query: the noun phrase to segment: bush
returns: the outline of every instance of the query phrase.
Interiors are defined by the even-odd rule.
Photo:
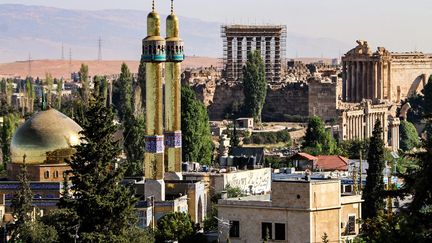
[[[242,141],[246,144],[273,144],[282,142],[287,144],[290,145],[292,144],[291,138],[289,133],[288,130],[281,130],[283,131],[273,132],[264,132],[254,133],[249,137],[246,138]]]

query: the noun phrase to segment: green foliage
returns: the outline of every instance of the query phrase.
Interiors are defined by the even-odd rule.
[[[362,159],[365,159],[368,153],[369,149],[369,139],[361,140],[355,139],[357,140],[353,140],[343,141],[342,143],[338,144],[342,154],[343,155],[351,159],[360,159],[360,153],[361,151]]]
[[[323,236],[321,238],[323,243],[328,243],[331,241],[329,241],[327,233],[325,232]]]
[[[56,109],[61,110],[62,98],[62,94],[63,80],[61,79],[57,82],[57,86],[56,93],[57,93],[56,98]]]
[[[71,161],[67,161],[71,168],[71,177],[73,194],[75,199],[69,203],[68,208],[74,210],[78,216],[79,222],[79,231],[80,239],[93,242],[124,242],[128,240],[127,230],[135,225],[137,218],[134,206],[136,202],[132,189],[122,184],[125,168],[121,165],[116,164],[116,160],[120,152],[119,142],[115,140],[113,135],[117,130],[117,126],[113,124],[114,119],[114,115],[111,109],[105,106],[103,98],[95,92],[95,96],[90,103],[89,107],[85,114],[85,119],[83,123],[83,131],[80,133],[84,142],[79,145],[75,146],[76,152]]]
[[[216,217],[218,216],[218,210],[213,204],[210,211],[205,218],[204,223],[204,231],[207,232],[216,232],[218,229],[218,221]]]
[[[175,240],[181,242],[179,243],[185,242],[189,242],[189,239],[195,235],[195,231],[194,224],[190,217],[187,213],[172,212],[165,215],[157,222],[157,226],[156,237],[157,242],[165,242],[170,240],[173,241]]]
[[[411,107],[411,108],[408,112],[408,118],[407,116],[408,121],[412,122],[413,123],[419,123],[423,118],[432,116],[432,74],[424,88],[421,92],[420,94],[415,94],[409,97],[406,101],[410,103]]]
[[[400,128],[400,149],[403,151],[409,151],[416,147],[420,146],[420,140],[416,129],[414,125],[411,123],[407,121],[401,121]]]
[[[54,243],[59,242],[59,237],[54,227],[46,225],[36,220],[37,221],[31,221],[27,222],[22,225],[18,226],[15,230],[18,234],[11,239],[11,242],[35,242]]]
[[[310,153],[314,155],[323,154],[331,155],[332,154],[339,154],[340,152],[338,148],[335,140],[330,132],[325,130],[324,122],[319,117],[315,116],[310,118],[304,139],[304,141],[302,145],[305,152]]]
[[[13,216],[17,219],[16,224],[18,227],[25,224],[31,222],[31,215],[33,208],[32,204],[33,194],[30,188],[30,184],[28,178],[27,170],[27,166],[23,162],[18,178],[19,184],[20,184],[18,192],[14,196],[12,202]],[[19,234],[18,231],[15,235]]]
[[[426,117],[432,118],[432,74],[429,78],[429,79],[422,92],[424,96],[423,105],[425,118]]]
[[[230,198],[234,198],[241,197],[245,196],[245,195],[239,187],[233,187],[229,185],[228,184],[225,188],[225,189],[227,193],[227,197]]]
[[[410,237],[410,233],[400,229],[405,225],[404,218],[394,215],[390,218],[381,213],[376,216],[377,217],[366,219],[364,220],[362,226],[360,234],[357,238],[357,242],[379,243],[384,242],[395,242],[393,243],[401,242],[416,242]]]
[[[292,141],[288,130],[281,130],[283,131],[271,132],[260,132],[254,133],[249,137],[244,139],[243,142],[246,144],[273,144],[282,142],[290,146],[292,145]]]
[[[74,242],[79,224],[79,218],[75,211],[67,208],[63,208],[61,209],[56,209],[49,212],[49,214],[45,215],[41,218],[41,222],[46,225],[54,228],[62,242],[66,243],[70,243]]]
[[[123,134],[124,140],[124,148],[126,153],[128,165],[127,167],[126,174],[128,176],[143,176],[143,166],[145,147],[145,122],[144,115],[138,115],[136,118],[133,114],[127,115],[124,125],[124,130]]]
[[[377,120],[374,128],[373,135],[370,140],[369,150],[368,154],[367,159],[369,166],[367,173],[367,179],[365,187],[363,193],[363,197],[364,201],[362,205],[362,217],[365,219],[372,218],[378,215],[378,213],[384,209],[384,190],[383,171],[385,167],[384,154],[384,142],[382,138],[383,132],[381,125],[381,121]]]
[[[3,117],[3,124],[0,131],[0,140],[2,152],[2,157],[3,163],[7,163],[11,162],[10,148],[11,142],[13,135],[19,124],[19,118],[18,114],[10,113],[9,114]]]
[[[46,73],[45,75],[45,79],[43,83],[47,88],[47,92],[46,94],[47,100],[47,105],[52,106],[53,106],[52,99],[52,89],[54,80],[51,74],[50,73]]]
[[[203,103],[197,99],[195,92],[188,86],[182,86],[181,91],[181,126],[183,135],[182,140],[183,147],[182,150],[184,160],[189,161],[194,161],[206,164],[210,164],[212,160],[212,147],[213,147],[207,111]]]
[[[88,77],[89,77],[89,72],[88,65],[82,64],[81,65],[79,72],[79,78],[82,85],[81,90],[81,99],[85,106],[87,106],[89,102],[90,93],[90,89]]]
[[[116,83],[116,85],[118,92],[118,100],[115,100],[114,105],[117,111],[119,118],[121,122],[125,122],[126,116],[133,113],[132,104],[132,90],[133,78],[131,73],[128,67],[124,62],[121,67],[121,71],[120,76]]]
[[[244,115],[248,116],[253,117],[256,122],[261,122],[261,114],[265,101],[267,93],[267,83],[265,73],[265,67],[259,51],[253,51],[248,54],[246,65],[243,70],[243,89],[245,97],[244,103],[243,110]]]

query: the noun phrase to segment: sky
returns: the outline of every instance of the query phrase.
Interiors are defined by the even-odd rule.
[[[429,27],[432,22],[432,0],[299,0],[174,0],[175,8],[178,15],[225,23],[262,24],[260,23],[285,24],[288,28],[288,33],[297,33],[308,37],[331,38],[347,43],[351,43],[354,47],[356,39],[368,40],[373,47],[384,46],[393,51],[405,51],[422,50],[426,52],[432,52],[432,32]],[[151,0],[32,0],[0,0],[0,4],[9,3],[49,6],[70,9],[86,9],[90,10],[109,9],[127,9],[148,10],[151,6]],[[162,13],[169,12],[169,0],[156,0],[156,8]]]

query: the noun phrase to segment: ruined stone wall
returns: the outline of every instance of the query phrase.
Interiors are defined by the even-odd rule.
[[[424,85],[428,81],[429,77],[432,73],[432,60],[424,59],[393,59],[391,65],[392,99],[394,101],[398,102],[398,87],[400,87],[400,98],[402,100],[416,92],[419,93],[423,89]]]
[[[309,115],[308,106],[309,105],[308,100],[309,93],[308,90],[308,85],[305,83],[288,83],[290,84],[274,85],[269,85],[267,92],[266,102],[263,108],[262,115],[264,121],[273,121],[277,120],[282,119],[287,116],[299,116],[306,117]]]
[[[325,120],[336,119],[337,115],[336,109],[337,97],[337,87],[336,83],[326,82],[313,81],[308,83],[309,89],[309,106],[308,104],[309,112],[309,116],[318,116]]]

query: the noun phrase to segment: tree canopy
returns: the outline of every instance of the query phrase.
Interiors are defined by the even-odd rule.
[[[373,135],[370,139],[369,151],[368,154],[367,159],[369,166],[367,170],[367,179],[365,187],[363,193],[363,197],[364,201],[362,205],[362,217],[365,219],[376,217],[380,211],[384,210],[384,190],[383,171],[385,167],[384,153],[385,151],[384,142],[382,137],[383,131],[381,125],[381,123],[378,119],[374,127]]]
[[[244,115],[248,116],[253,117],[256,122],[261,122],[261,114],[265,101],[267,93],[267,84],[265,72],[265,67],[259,51],[253,51],[248,54],[246,65],[243,70],[243,90],[245,97],[244,103],[243,110]]]
[[[420,146],[420,139],[418,135],[417,131],[415,127],[411,122],[407,121],[401,121],[400,128],[400,149],[403,151],[409,151],[416,147]]]
[[[203,103],[197,99],[195,92],[188,86],[182,86],[181,91],[181,126],[183,135],[182,138],[182,147],[183,159],[189,161],[194,161],[206,164],[210,164],[212,160],[212,142],[208,116],[207,111]]]
[[[337,145],[335,140],[330,132],[325,129],[324,123],[321,118],[315,116],[310,118],[304,139],[302,146],[304,151],[308,152],[315,155],[322,154],[334,154],[339,153]]]

